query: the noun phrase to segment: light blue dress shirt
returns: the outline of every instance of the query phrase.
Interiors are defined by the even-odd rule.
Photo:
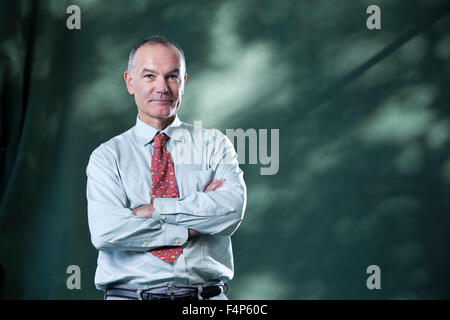
[[[151,203],[151,165],[153,138],[159,131],[143,122],[138,117],[134,127],[102,144],[92,152],[86,171],[87,180],[88,219],[92,243],[99,252],[95,280],[96,289],[104,290],[111,284],[145,289],[173,283],[185,285],[205,284],[230,281],[234,274],[233,256],[230,236],[236,231],[243,218],[246,205],[246,188],[233,145],[227,137],[218,130],[201,128],[182,122],[177,115],[172,124],[163,130],[169,137],[166,146],[172,157],[180,198],[155,198],[154,203],[155,210],[152,218],[135,216],[131,209]],[[171,264],[165,262],[149,253],[153,247],[184,245],[183,253]],[[212,180],[226,178],[223,187],[216,191],[204,193],[204,189]],[[188,240],[188,228],[201,232],[203,235]]]

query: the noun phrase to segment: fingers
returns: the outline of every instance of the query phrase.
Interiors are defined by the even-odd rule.
[[[219,189],[224,185],[225,179],[223,178],[218,180],[217,179],[218,183],[217,184],[212,191],[215,191]]]
[[[215,179],[205,188],[204,192],[206,193],[211,191],[215,191],[217,187],[218,188],[221,185],[222,181],[220,180]]]
[[[150,218],[152,218],[153,212],[154,212],[154,208],[152,204],[147,204],[149,205],[144,205],[133,209],[130,211],[132,211],[134,215],[139,216]]]
[[[196,237],[202,235],[201,233],[195,230],[189,228],[188,231],[188,238]]]
[[[215,179],[205,188],[204,192],[206,193],[211,191],[215,191],[221,188],[223,185],[225,181],[225,179],[223,178],[221,179]]]

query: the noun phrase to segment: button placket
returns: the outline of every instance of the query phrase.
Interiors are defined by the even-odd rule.
[[[189,279],[186,279],[187,275],[186,264],[184,251],[174,262],[174,269],[175,277],[180,278],[176,280],[181,284],[189,284]]]

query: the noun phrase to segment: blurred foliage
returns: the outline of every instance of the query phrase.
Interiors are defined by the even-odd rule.
[[[130,47],[148,35],[160,34],[179,42],[186,52],[188,79],[179,117],[186,122],[201,120],[204,127],[231,128],[280,129],[280,170],[276,176],[260,176],[260,165],[242,165],[248,189],[248,204],[244,221],[233,239],[235,273],[229,296],[233,299],[413,299],[450,298],[449,260],[450,126],[450,19],[447,1],[376,1],[381,8],[382,30],[366,29],[366,8],[372,1],[283,1],[269,0],[159,1],[79,0],[19,1],[7,0],[0,3],[0,105],[2,112],[0,262],[4,271],[3,297],[34,299],[102,299],[102,293],[95,290],[93,281],[97,253],[90,242],[86,213],[85,170],[91,151],[101,143],[135,125],[136,108],[122,81]],[[81,6],[81,30],[66,29],[66,8],[70,3]],[[66,268],[74,263],[82,269],[82,290],[68,290]],[[373,264],[381,266],[381,290],[366,289],[366,268]]]

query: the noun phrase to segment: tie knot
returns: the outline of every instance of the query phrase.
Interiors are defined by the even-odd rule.
[[[168,140],[168,136],[164,133],[159,133],[161,134],[157,134],[154,138],[155,146],[163,146],[166,142]]]

